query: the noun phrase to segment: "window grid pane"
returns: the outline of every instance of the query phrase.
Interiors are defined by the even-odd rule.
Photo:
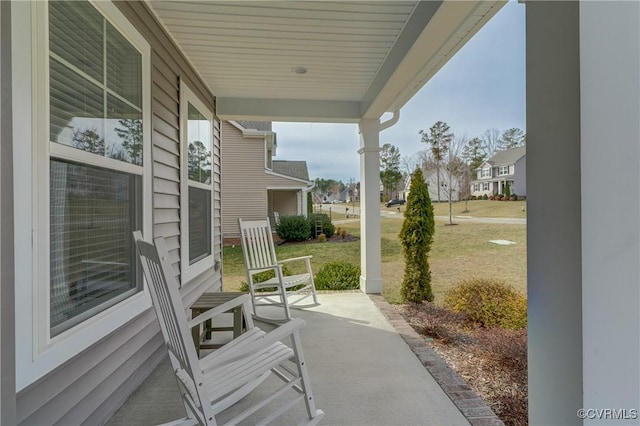
[[[210,184],[211,180],[211,122],[190,103],[188,103],[188,121],[187,125],[188,151],[188,179],[203,183]]]
[[[52,335],[58,334],[83,320],[97,309],[105,309],[120,300],[119,296],[137,292],[140,281],[134,256],[132,231],[141,227],[141,177],[85,165],[52,159],[50,163],[50,222],[51,230],[50,253],[50,316]]]
[[[193,187],[189,187],[189,265],[193,264],[202,259],[212,254],[211,231],[211,191]]]
[[[142,165],[142,54],[87,2],[51,2],[49,10],[50,32],[50,141],[71,146],[84,151],[137,165]]]

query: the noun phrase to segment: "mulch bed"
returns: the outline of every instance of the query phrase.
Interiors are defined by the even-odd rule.
[[[420,334],[425,337],[430,346],[474,389],[506,425],[528,425],[527,382],[527,330],[506,330],[495,328],[484,328],[472,324],[463,316],[426,302],[421,304],[396,305],[396,308],[409,324]]]

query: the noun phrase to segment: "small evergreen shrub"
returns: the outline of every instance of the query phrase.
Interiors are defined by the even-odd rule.
[[[307,192],[307,216],[309,216],[313,214],[313,197],[311,192]]]
[[[326,234],[322,233],[320,235],[319,233],[318,240],[320,242],[326,242],[327,240]]]
[[[316,217],[320,217],[321,219],[323,233],[325,234],[327,238],[331,238],[335,232],[335,227],[332,223],[328,215],[323,213],[317,213],[309,216],[309,223],[312,231],[310,232],[315,232],[315,225]]]
[[[404,214],[404,221],[399,236],[403,249],[403,254],[405,261],[404,274],[401,289],[401,301],[406,302],[420,303],[425,300],[433,301],[434,297],[431,286],[431,274],[428,258],[435,230],[434,212],[427,185],[424,181],[422,171],[418,167],[411,176],[411,190],[408,197]]]
[[[482,197],[483,200],[488,200],[488,195],[486,194],[485,193]]]
[[[275,277],[275,270],[267,270],[253,275],[253,280],[254,284],[261,283],[266,281]],[[287,265],[282,265],[282,272],[284,276],[291,276],[292,272]],[[249,292],[248,283],[246,282],[242,282],[239,291],[244,292]],[[272,291],[276,290],[276,288],[264,288],[255,290],[259,292]]]
[[[527,300],[512,287],[499,280],[473,278],[464,282],[446,292],[444,306],[455,312],[465,314],[470,321],[477,323],[486,327],[498,327],[517,330],[527,327]]]
[[[360,279],[361,271],[360,267],[351,263],[344,261],[334,261],[326,264],[319,270],[314,280],[316,289],[319,290],[342,290],[359,289],[360,285]]]
[[[511,196],[510,184],[507,182],[506,182],[504,190],[504,197],[507,199],[509,199]]]
[[[291,216],[282,216],[279,223],[276,228],[277,235],[284,241],[301,241],[309,239],[311,237],[312,229],[312,222],[308,220],[305,216],[299,215],[300,216],[295,215]]]

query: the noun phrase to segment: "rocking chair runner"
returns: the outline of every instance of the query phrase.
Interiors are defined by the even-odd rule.
[[[310,260],[313,256],[304,256],[277,261],[273,240],[272,230],[268,219],[264,220],[245,221],[239,218],[238,220],[245,266],[247,271],[248,285],[255,318],[267,322],[276,323],[291,320],[290,308],[305,308],[319,305],[316,292]],[[306,269],[305,273],[288,276],[284,275],[282,267],[284,263],[297,261],[304,262]],[[266,306],[276,306],[284,308],[284,319],[280,319],[263,316],[258,313],[258,308]],[[274,278],[258,283],[254,281],[254,274],[270,270],[275,272]],[[271,291],[265,291],[265,289],[276,289]],[[310,297],[313,301],[307,301]]]
[[[274,410],[259,423],[269,423],[300,401],[304,400],[308,417],[305,424],[316,424],[325,414],[316,408],[310,386],[299,334],[305,322],[299,319],[293,320],[267,333],[254,326],[250,311],[249,296],[244,295],[216,307],[188,321],[163,238],[155,238],[155,246],[143,240],[140,231],[135,231],[134,236],[138,252],[160,326],[188,416],[170,424],[188,424],[217,425],[216,416],[243,398],[263,382],[272,373],[285,383],[266,398],[236,415],[228,424],[237,424],[274,401],[281,402],[283,395],[290,391],[292,397]],[[202,358],[198,360],[190,329],[239,305],[244,305],[247,332]],[[292,348],[280,341],[290,336]]]

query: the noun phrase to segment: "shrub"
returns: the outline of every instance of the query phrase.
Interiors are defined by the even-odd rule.
[[[491,200],[495,200],[496,197],[494,195],[490,195],[489,197],[488,195],[488,199]]]
[[[411,190],[408,197],[404,214],[404,221],[399,236],[403,249],[403,253],[405,260],[405,267],[401,290],[401,295],[403,302],[414,302],[419,303],[425,300],[433,301],[434,297],[431,286],[431,275],[428,257],[433,239],[435,228],[433,207],[425,181],[421,170],[417,168],[411,177]]]
[[[318,241],[321,242],[326,242],[327,240],[326,234],[322,233],[318,236]]]
[[[326,264],[319,270],[315,278],[315,287],[319,290],[340,290],[359,289],[360,285],[360,279],[361,271],[360,267],[345,261],[334,261]]]
[[[312,231],[310,232],[315,232],[315,222],[318,217],[321,219],[323,233],[325,234],[327,238],[331,238],[335,232],[335,228],[330,219],[328,215],[323,213],[317,213],[309,216],[309,223]]]
[[[504,188],[504,194],[505,198],[509,199],[511,197],[511,193],[510,186],[509,182],[507,181]]]
[[[261,283],[266,281],[275,277],[275,271],[272,269],[266,271],[260,272],[253,275],[253,280],[254,284]],[[291,276],[292,272],[287,265],[282,265],[282,272],[284,276]],[[248,292],[249,290],[247,282],[242,282],[239,291],[244,292]],[[255,290],[261,292],[272,291],[276,290],[275,286],[274,288],[266,288]]]
[[[313,215],[313,197],[311,192],[307,192],[307,216],[310,216],[312,213]]]
[[[488,200],[488,195],[486,194],[485,193],[482,197],[483,200]]]
[[[348,234],[347,230],[346,229],[342,229],[339,235],[344,239]]]
[[[295,216],[282,216],[279,223],[276,228],[276,233],[282,240],[289,241],[302,241],[310,238],[312,230],[311,221],[307,220],[307,218],[301,215]]]
[[[527,303],[526,298],[517,292],[514,288],[499,280],[473,278],[464,282],[446,292],[444,305],[455,312],[463,313],[472,321],[487,327],[496,326],[507,329],[521,329],[527,327]]]

